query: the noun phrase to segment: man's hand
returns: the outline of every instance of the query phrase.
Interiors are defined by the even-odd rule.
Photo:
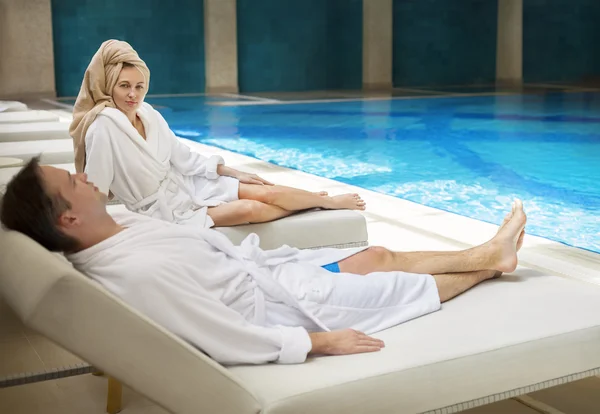
[[[371,352],[375,352],[386,346],[383,341],[368,336],[361,332],[351,329],[346,329],[329,332],[321,332],[309,333],[312,343],[312,348],[309,354],[336,355],[342,355]]]
[[[248,184],[263,185],[274,185],[274,184],[262,178],[255,174],[245,173],[223,165],[218,165],[217,172],[219,175],[228,176],[238,179],[242,183]]]

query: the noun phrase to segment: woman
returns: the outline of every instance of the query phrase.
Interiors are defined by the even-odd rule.
[[[129,210],[173,222],[209,227],[264,222],[287,216],[295,211],[318,207],[328,209],[349,209],[364,210],[366,203],[356,194],[348,194],[332,197],[326,195],[272,184],[256,175],[242,172],[226,166],[220,156],[205,157],[192,151],[175,136],[162,116],[144,101],[149,86],[150,72],[146,65],[128,43],[109,39],[102,44],[87,68],[75,106],[70,132],[74,140],[76,170],[87,174],[102,193],[115,195]]]

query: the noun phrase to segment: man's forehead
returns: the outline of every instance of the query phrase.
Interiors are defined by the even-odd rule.
[[[70,180],[70,174],[68,171],[50,166],[41,166],[42,176],[47,185],[54,187],[60,187],[69,182]]]

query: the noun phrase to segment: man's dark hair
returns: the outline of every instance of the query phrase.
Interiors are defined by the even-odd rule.
[[[57,226],[58,219],[62,213],[71,207],[70,203],[59,194],[51,195],[47,193],[39,163],[39,158],[35,157],[30,160],[16,175],[8,184],[0,205],[0,220],[7,229],[13,230],[23,233],[51,251],[66,252],[75,250],[78,244],[75,239],[62,233]]]

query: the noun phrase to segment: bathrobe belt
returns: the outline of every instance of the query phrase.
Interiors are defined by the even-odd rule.
[[[175,192],[180,188],[184,190],[190,197],[192,199],[194,198],[183,181],[181,177],[168,170],[164,179],[160,182],[159,187],[156,192],[144,198],[138,202],[127,206],[132,211],[138,211],[143,210],[144,214],[151,215],[158,209],[160,209],[161,215],[169,221],[173,223],[174,219],[173,209],[167,204],[167,190]],[[193,211],[190,209],[189,214]]]

